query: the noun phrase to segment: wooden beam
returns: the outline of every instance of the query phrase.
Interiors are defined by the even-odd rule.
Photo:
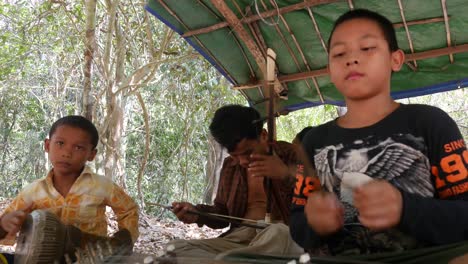
[[[405,55],[406,57],[406,61],[416,60],[420,60],[432,58],[449,55],[450,54],[454,54],[468,52],[468,44],[462,44],[464,45],[453,46],[444,48],[436,49],[410,54]]]
[[[187,38],[185,37],[190,37],[194,35],[199,35],[211,32],[223,28],[227,27],[230,25],[226,22],[221,22],[210,26],[194,30],[189,31],[183,34],[182,33],[182,37]]]
[[[411,54],[405,54],[405,62],[434,58],[451,54],[463,53],[468,52],[468,44],[464,44],[462,45],[454,46],[437,49],[430,50]],[[324,76],[328,75],[328,71],[326,67],[321,69],[298,73],[278,76],[278,80],[281,82],[290,82],[302,80],[314,77]],[[256,83],[253,83],[236,86],[233,87],[233,89],[240,90],[254,88],[262,85],[261,81]]]
[[[275,9],[266,11],[259,14],[249,16],[241,19],[241,23],[250,23],[255,21],[282,14],[303,9],[309,7],[325,4],[344,1],[342,0],[304,0],[303,2],[287,6],[279,9]],[[195,35],[203,34],[229,26],[229,22],[221,22],[211,26],[190,31],[187,32],[182,35],[184,37],[189,37]]]
[[[249,26],[250,31],[257,43],[257,44],[260,48],[264,57],[268,56],[267,55],[267,50],[268,48],[264,39],[262,35],[258,26],[257,22],[247,24],[248,28]],[[246,15],[251,15],[251,11],[250,8],[247,8],[246,11]]]
[[[307,79],[309,78],[323,76],[328,75],[328,71],[326,67],[322,69],[309,71],[286,75],[278,76],[278,80],[282,83],[285,82],[289,82]],[[262,85],[261,81],[256,83],[253,83],[236,86],[233,87],[233,89],[240,90],[254,88]]]
[[[249,50],[252,55],[258,66],[262,72],[266,70],[266,61],[261,52],[259,48],[251,37],[251,36],[245,29],[243,25],[240,20],[226,4],[224,0],[211,0],[212,3],[224,17],[234,32],[236,32],[239,37],[244,43]]]
[[[206,27],[189,31],[181,35],[184,37],[190,37],[194,35],[198,35],[208,33],[223,28],[230,26],[228,22],[223,21],[219,23]],[[435,18],[422,19],[407,21],[405,22],[408,26],[425,24],[441,22],[444,22],[444,17],[433,17]],[[243,23],[249,23],[260,20],[260,15],[251,15],[239,20]],[[270,10],[260,14],[263,18],[264,16],[268,17],[279,14],[277,10]],[[400,28],[405,26],[401,21],[393,24],[394,28]],[[279,8],[281,14],[288,13],[284,10],[289,7]],[[288,7],[297,6],[304,6],[305,2],[297,4]],[[306,9],[317,4],[311,4],[302,8]],[[289,12],[299,10],[298,8],[293,10],[285,10]],[[447,16],[447,20],[450,19],[450,16]],[[328,2],[338,2],[338,0]]]
[[[282,8],[269,10],[261,13],[259,14],[253,15],[242,20],[243,23],[251,23],[251,22],[267,18],[278,15],[295,11],[303,9],[314,6],[332,3],[338,2],[342,2],[344,0],[303,0],[305,1],[299,3],[287,6]]]
[[[427,24],[431,23],[444,22],[444,17],[433,17],[435,18],[422,19],[407,21],[406,22],[406,23],[408,26],[417,25]],[[404,23],[403,22],[399,22],[397,23],[393,23],[393,25],[395,29],[399,28],[404,27]],[[447,17],[450,18],[450,16]]]

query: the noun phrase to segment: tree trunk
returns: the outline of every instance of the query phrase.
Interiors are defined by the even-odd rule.
[[[7,128],[2,126],[2,131],[4,131],[3,135],[2,152],[2,160],[0,166],[0,174],[4,176],[4,168],[6,164],[6,158],[9,150],[8,145],[9,139],[11,132],[12,132],[17,120],[17,113],[18,115],[17,109],[15,109],[12,116],[12,121],[11,125]]]
[[[123,141],[123,134],[125,130],[125,123],[124,116],[126,101],[125,97],[120,92],[116,92],[121,82],[124,78],[125,54],[126,54],[125,41],[123,34],[118,22],[118,18],[116,12],[118,0],[109,6],[110,12],[109,27],[110,32],[114,29],[116,48],[115,46],[115,76],[113,80],[108,79],[108,84],[106,96],[107,106],[107,114],[108,120],[106,138],[105,172],[106,176],[114,179],[118,184],[124,188],[126,187],[124,160],[125,154],[125,144]],[[109,74],[111,71],[110,64],[106,64]],[[110,46],[106,46],[106,52],[110,50]],[[113,45],[109,41],[106,45]],[[106,61],[109,54],[105,54]]]
[[[144,171],[146,166],[150,151],[150,132],[148,112],[145,104],[143,98],[139,92],[137,90],[136,94],[141,107],[143,112],[145,131],[145,146],[144,153],[139,172],[137,178],[137,189],[138,197],[140,201],[140,207],[143,212],[144,210],[145,204],[142,187],[142,179],[144,175]]]
[[[94,57],[95,41],[95,30],[96,8],[96,0],[85,0],[86,10],[86,31],[84,59],[85,59],[84,73],[83,96],[83,108],[82,112],[85,117],[92,121],[93,119],[93,115],[92,111],[94,102],[92,95],[91,75],[92,69],[92,64]]]

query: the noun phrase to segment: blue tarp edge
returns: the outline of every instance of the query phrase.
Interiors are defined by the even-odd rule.
[[[463,89],[468,87],[468,78],[460,79],[442,83],[409,90],[402,91],[396,92],[392,92],[392,98],[397,99],[401,99],[414,97],[432,94],[454,90],[459,89]],[[328,104],[333,105],[340,106],[344,106],[344,101],[335,101],[325,100],[324,103],[318,101],[316,102],[307,102],[289,106],[285,108],[290,112],[306,108],[311,107]]]
[[[146,5],[145,8],[148,12],[154,16],[170,28],[177,33],[185,40],[199,53],[223,75],[231,84],[236,85],[237,83],[231,78],[229,76],[212,58],[212,57],[207,54],[206,53],[202,48],[189,39],[187,38],[182,37],[183,32],[179,31],[176,27],[167,21],[148,5]]]

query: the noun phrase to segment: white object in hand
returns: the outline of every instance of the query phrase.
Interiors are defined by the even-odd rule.
[[[309,254],[307,253],[303,254],[302,254],[299,259],[299,263],[308,263],[310,260],[311,259]]]
[[[341,184],[345,186],[346,187],[353,189],[361,186],[373,180],[372,178],[365,174],[357,172],[344,172],[343,175]]]
[[[359,187],[373,180],[372,178],[365,174],[357,172],[344,172],[343,175],[341,183],[340,189],[341,200],[352,205],[354,204],[353,201],[353,190],[358,187]]]

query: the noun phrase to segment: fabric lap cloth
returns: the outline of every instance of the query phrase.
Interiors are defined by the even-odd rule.
[[[177,258],[214,259],[222,260],[232,254],[248,253],[275,254],[275,255],[290,256],[291,259],[299,255],[305,251],[295,243],[290,236],[288,226],[281,224],[272,224],[266,228],[261,230],[248,227],[241,227],[233,229],[233,231],[223,237],[209,239],[193,240],[177,240],[171,241],[168,246],[174,246],[173,252]]]
[[[35,181],[24,188],[1,215],[17,210],[22,210],[32,204],[32,209],[46,209],[57,215],[63,224],[68,225],[72,225],[87,233],[100,236],[107,236],[107,221],[105,213],[106,206],[111,207],[117,218],[118,225],[120,230],[127,229],[130,233],[134,243],[139,236],[138,225],[139,214],[137,205],[130,196],[126,194],[124,190],[107,178],[96,174],[86,165],[84,170],[74,183],[66,197],[64,197],[57,191],[53,185],[53,170],[50,171],[46,177]],[[13,244],[16,237],[7,237],[0,242],[1,244]]]

